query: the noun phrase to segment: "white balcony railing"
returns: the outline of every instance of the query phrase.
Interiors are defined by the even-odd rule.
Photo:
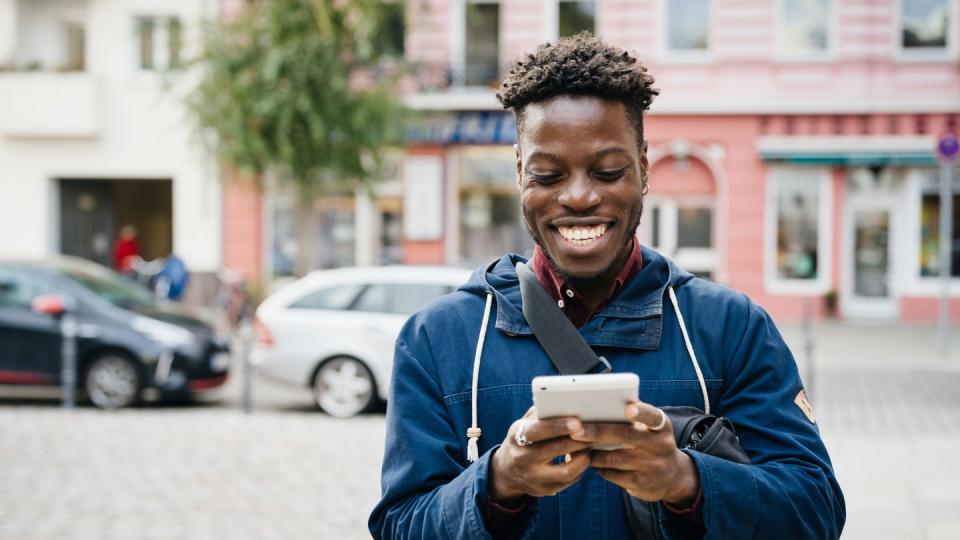
[[[95,137],[99,135],[101,121],[100,116],[98,84],[95,76],[85,73],[13,72],[2,72],[0,76],[0,136],[20,138],[77,137]]]

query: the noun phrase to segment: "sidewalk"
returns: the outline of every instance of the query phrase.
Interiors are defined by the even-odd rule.
[[[870,326],[836,322],[817,324],[813,329],[815,370],[811,373],[805,353],[802,327],[793,324],[780,329],[796,355],[847,502],[847,523],[842,538],[853,540],[960,540],[960,459],[960,346],[960,327],[953,326],[949,360],[941,357],[935,326]]]

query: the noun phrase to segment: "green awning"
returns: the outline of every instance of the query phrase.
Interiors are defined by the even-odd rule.
[[[780,162],[799,165],[823,165],[868,167],[875,166],[936,166],[937,162],[932,151],[928,152],[880,152],[818,151],[814,152],[804,151],[761,150],[760,154],[763,160]]]

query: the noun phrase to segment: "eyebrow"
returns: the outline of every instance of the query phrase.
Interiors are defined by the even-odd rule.
[[[543,151],[534,151],[528,156],[528,160],[540,158],[559,164],[563,163],[563,158],[559,155]],[[602,149],[594,154],[594,161],[598,161],[603,157],[609,154],[618,153],[628,154],[627,150],[619,146],[615,146]]]

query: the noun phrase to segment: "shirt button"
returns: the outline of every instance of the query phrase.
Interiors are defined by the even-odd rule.
[[[560,308],[564,308],[564,302],[561,298],[559,301],[558,299],[558,305]]]
[[[570,289],[567,289],[566,291],[566,295],[571,298],[575,297],[574,296],[574,292]]]

